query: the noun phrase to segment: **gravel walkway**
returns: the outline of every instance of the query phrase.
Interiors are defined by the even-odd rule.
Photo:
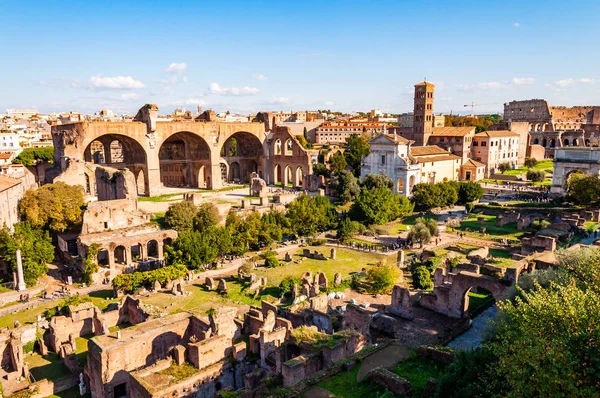
[[[462,350],[467,350],[477,348],[481,343],[485,334],[486,330],[489,326],[489,321],[495,319],[499,310],[497,306],[494,305],[484,311],[472,321],[471,328],[461,335],[456,338],[447,345],[450,348]]]

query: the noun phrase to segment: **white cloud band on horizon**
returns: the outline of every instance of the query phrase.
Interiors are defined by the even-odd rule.
[[[137,80],[130,76],[103,77],[99,75],[91,76],[90,82],[93,88],[106,89],[137,89],[145,87],[145,86],[141,81]]]
[[[248,96],[257,95],[260,91],[258,88],[245,86],[243,87],[222,87],[218,82],[212,82],[209,87],[209,92],[213,94],[231,96]]]

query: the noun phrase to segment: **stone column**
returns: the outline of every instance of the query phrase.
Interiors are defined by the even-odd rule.
[[[132,256],[131,247],[126,247],[125,250],[125,261],[127,266],[130,266],[132,262]]]
[[[162,259],[164,256],[164,241],[159,243],[157,240],[157,251],[158,259]]]
[[[148,196],[156,196],[160,194],[160,189],[162,186],[160,175],[159,148],[158,149],[159,142],[155,142],[146,149],[147,161],[147,170],[145,170],[148,180],[148,188],[146,192]]]
[[[24,280],[24,276],[22,262],[21,253],[20,248],[16,250],[17,273],[17,281],[16,290],[21,291],[26,290],[26,285]]]
[[[140,244],[140,256],[142,261],[148,260],[147,259],[148,257],[147,252],[148,254],[147,246],[147,242],[144,244]]]
[[[113,269],[115,266],[115,257],[114,250],[108,250],[108,263],[110,268]]]
[[[223,183],[221,177],[220,158],[221,160],[220,151],[220,145],[218,144],[209,143],[210,151],[210,166],[206,167],[210,169],[210,185],[207,189],[219,189],[223,187]],[[224,139],[223,137],[220,139]]]

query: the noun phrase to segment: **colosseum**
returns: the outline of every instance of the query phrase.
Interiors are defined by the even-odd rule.
[[[251,173],[255,172],[269,184],[279,184],[297,187],[305,186],[304,177],[311,174],[317,154],[310,150],[303,148],[287,127],[276,127],[274,120],[269,113],[259,113],[253,122],[232,123],[217,121],[213,111],[206,111],[195,119],[180,121],[159,121],[157,105],[147,104],[141,108],[132,122],[114,122],[88,121],[52,126],[52,134],[55,148],[54,159],[57,173],[64,173],[74,163],[84,164],[89,163],[100,164],[119,169],[127,168],[134,174],[139,195],[157,196],[163,187],[179,187],[219,189],[226,183],[247,183]],[[76,172],[72,173],[72,183],[82,185],[88,194],[94,195],[94,172],[87,173],[84,167],[78,167]]]
[[[577,147],[584,146],[600,146],[600,106],[577,106],[573,107],[557,106],[550,106],[547,100],[539,99],[513,101],[504,104],[504,120],[510,122],[524,122],[529,123],[530,145],[541,145],[545,150],[545,156],[549,158],[553,157],[556,148],[573,146]]]

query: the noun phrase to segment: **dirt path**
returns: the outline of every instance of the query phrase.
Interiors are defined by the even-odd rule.
[[[302,397],[305,398],[333,398],[337,397],[334,394],[327,390],[321,387],[317,386],[313,386],[303,392]]]
[[[357,375],[357,384],[363,381],[371,370],[377,367],[381,367],[390,369],[397,365],[401,361],[409,354],[410,350],[408,346],[397,342],[393,342],[388,346],[381,350],[365,358]]]

